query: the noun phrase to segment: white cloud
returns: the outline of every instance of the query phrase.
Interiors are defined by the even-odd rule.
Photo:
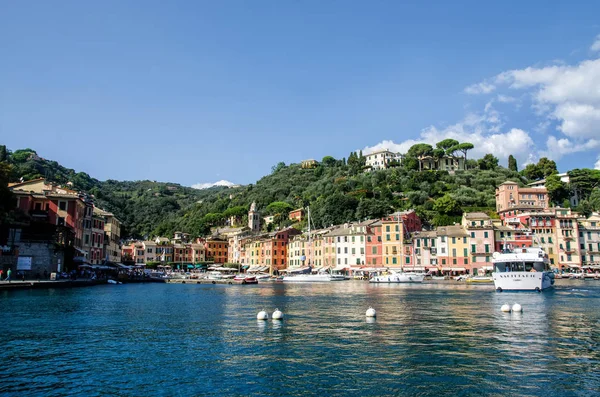
[[[595,42],[594,42],[590,48],[591,51],[600,51],[600,33],[596,38]]]
[[[599,156],[597,161],[596,162],[594,166],[595,169],[600,170],[600,156]]]
[[[517,128],[513,128],[503,133],[500,132],[502,123],[499,113],[493,108],[492,103],[487,103],[483,113],[470,113],[460,122],[442,129],[432,126],[421,131],[419,138],[407,140],[400,143],[396,143],[390,140],[385,140],[371,147],[365,147],[362,152],[365,154],[384,149],[402,153],[406,153],[411,146],[418,143],[427,143],[433,145],[444,139],[451,138],[463,142],[471,142],[475,148],[469,152],[468,158],[482,158],[485,154],[490,153],[502,160],[506,160],[511,153],[521,163],[530,158],[535,151],[533,141],[527,132]]]
[[[497,100],[502,103],[511,103],[516,101],[518,100],[514,97],[500,94],[500,95],[497,96]]]
[[[486,94],[490,93],[495,90],[496,86],[485,81],[483,82],[471,85],[465,88],[464,91],[469,94]]]
[[[235,185],[235,184],[229,181],[223,180],[222,180],[212,183],[200,183],[192,185],[191,187],[197,189],[204,189],[216,186],[224,186],[231,187]]]
[[[547,157],[556,160],[560,159],[562,156],[573,153],[588,151],[600,147],[600,141],[593,139],[581,143],[577,143],[565,138],[561,138],[559,139],[554,136],[549,136],[546,143],[547,149],[541,153],[542,157]]]
[[[597,136],[600,129],[600,59],[582,61],[579,65],[567,66],[550,66],[542,68],[534,68],[530,67],[519,70],[513,70],[501,73],[495,79],[496,84],[507,85],[513,89],[530,89],[534,101],[533,106],[538,114],[559,122],[558,130],[573,139],[590,139]]]

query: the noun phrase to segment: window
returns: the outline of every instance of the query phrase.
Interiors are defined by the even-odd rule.
[[[456,242],[456,238],[454,237],[452,237],[452,244],[455,244]]]
[[[354,246],[351,250],[352,255],[355,255],[356,251],[355,253],[355,249]]]
[[[452,251],[452,256],[454,257],[458,256],[456,254],[456,248],[453,248]]]
[[[484,238],[488,238],[489,233],[486,231],[484,233]]]
[[[475,238],[475,232],[471,232],[471,238]]]
[[[348,247],[344,247],[344,253],[347,254],[348,254]]]
[[[400,239],[399,234],[396,234],[395,237],[396,241],[399,241]]]
[[[152,253],[153,252],[152,248],[147,248],[147,253]]]
[[[374,255],[378,254],[377,249],[377,247],[372,247],[372,254]]]
[[[468,252],[467,248],[464,248],[463,251],[463,256],[466,257],[468,256]]]
[[[394,257],[392,259],[392,264],[397,264],[397,259],[398,258]]]
[[[67,208],[67,202],[65,201],[59,201],[59,210],[65,211]]]
[[[473,244],[471,246],[471,252],[474,253],[476,252],[476,246],[477,245]]]
[[[390,227],[388,224],[386,227],[386,232],[390,233],[388,232],[390,232]]]

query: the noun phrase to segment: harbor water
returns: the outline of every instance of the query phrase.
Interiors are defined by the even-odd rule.
[[[165,284],[108,285],[61,290],[0,291],[2,352],[1,356],[0,395],[5,396],[307,396],[383,396],[388,395],[447,396],[587,396],[600,394],[600,281],[558,280],[555,289],[541,293],[496,293],[492,286],[452,283],[377,285],[356,281],[314,284],[205,285]],[[285,315],[284,321],[256,321],[256,314],[264,308],[270,315],[278,307]],[[501,313],[501,304],[521,303],[524,313]],[[377,310],[377,319],[367,319],[364,312],[371,306]]]

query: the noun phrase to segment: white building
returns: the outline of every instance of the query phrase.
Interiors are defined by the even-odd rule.
[[[388,150],[382,150],[366,155],[365,155],[367,170],[375,170],[384,169],[388,168],[390,162],[394,161],[400,163],[402,162],[403,155],[399,153],[395,153]]]
[[[578,196],[577,191],[573,189],[570,191],[571,195],[569,199],[571,207],[574,207],[578,206],[580,201]],[[542,179],[528,184],[529,187],[540,188],[545,187],[546,179]],[[562,173],[557,175],[563,183],[568,184],[570,183],[570,179],[567,173]]]
[[[362,265],[366,264],[366,256],[365,252],[366,248],[366,231],[364,227],[350,224],[345,224],[344,226],[331,231],[324,236],[327,237],[331,237],[334,239],[336,258],[336,265],[335,269],[340,270],[344,268],[350,268],[351,266]]]

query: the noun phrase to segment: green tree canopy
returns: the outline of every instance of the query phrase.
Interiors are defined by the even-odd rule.
[[[511,154],[508,158],[508,168],[509,170],[517,172],[518,171],[517,162],[516,158]]]

